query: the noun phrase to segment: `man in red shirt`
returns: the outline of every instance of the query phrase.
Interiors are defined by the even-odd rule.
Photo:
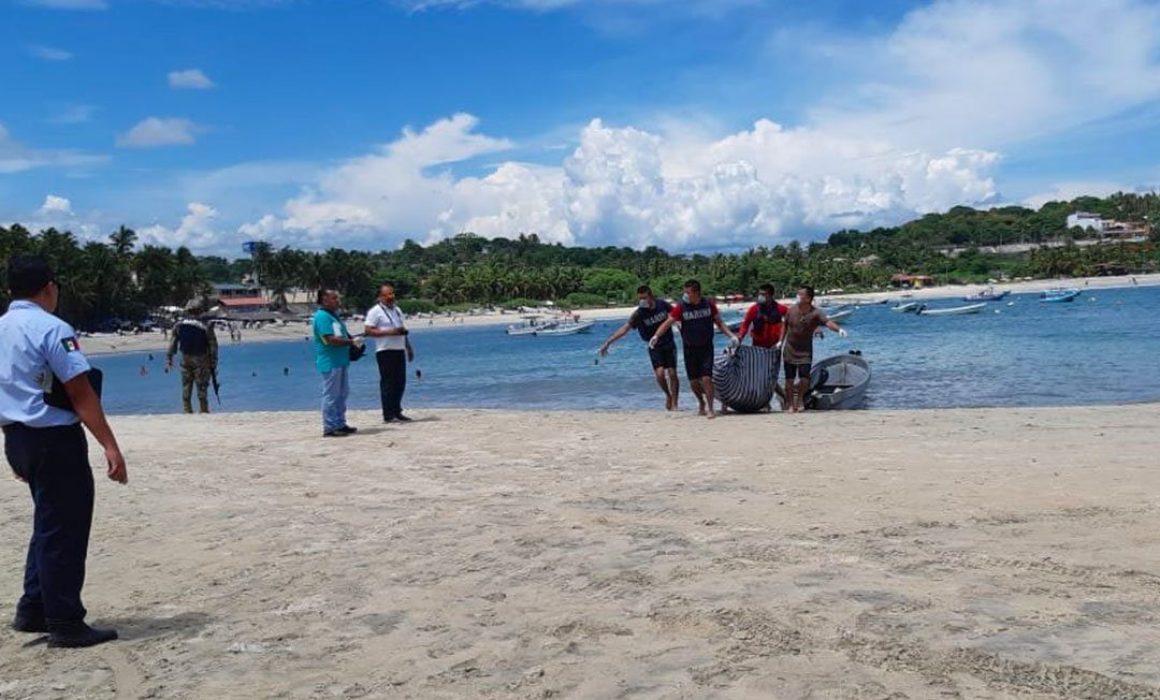
[[[769,348],[775,348],[780,342],[783,331],[783,317],[789,311],[788,307],[777,302],[773,286],[769,284],[764,284],[759,289],[757,300],[747,311],[741,323],[738,336],[743,341],[752,329],[752,343],[754,347]]]
[[[742,342],[752,329],[752,346],[773,350],[775,354],[773,361],[773,373],[771,380],[777,394],[781,361],[780,356],[780,344],[783,334],[785,314],[789,311],[788,307],[777,302],[774,287],[770,284],[764,284],[758,289],[757,302],[748,309],[741,323],[738,336]]]

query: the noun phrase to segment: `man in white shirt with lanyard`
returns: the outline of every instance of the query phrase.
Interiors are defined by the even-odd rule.
[[[367,312],[365,322],[365,336],[375,339],[376,357],[380,375],[380,390],[384,422],[407,422],[411,420],[402,413],[401,401],[405,390],[407,362],[414,360],[414,353],[408,338],[404,315],[395,302],[395,290],[391,284],[383,284],[379,289],[378,303]]]

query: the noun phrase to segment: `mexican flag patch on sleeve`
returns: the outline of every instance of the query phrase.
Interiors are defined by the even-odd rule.
[[[61,344],[67,352],[75,352],[80,350],[79,343],[75,337],[69,337],[61,340]]]

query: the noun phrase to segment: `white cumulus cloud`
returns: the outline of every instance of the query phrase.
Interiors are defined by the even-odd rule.
[[[172,247],[186,246],[194,250],[220,250],[225,243],[225,235],[217,226],[218,211],[210,205],[198,202],[192,202],[187,205],[187,212],[175,229],[157,223],[137,231],[143,243]]]
[[[148,117],[136,124],[128,131],[118,136],[117,145],[121,147],[132,148],[145,148],[178,145],[193,145],[196,140],[197,125],[189,119],[181,118],[170,118]]]
[[[190,69],[168,72],[168,82],[170,87],[176,89],[190,89],[203,90],[215,87],[214,82],[199,69]]]
[[[611,127],[595,119],[578,133],[578,147],[556,167],[504,161],[483,176],[455,177],[449,169],[432,172],[437,167],[509,148],[509,141],[476,134],[477,119],[461,114],[419,132],[410,131],[376,153],[348,161],[332,169],[302,195],[287,202],[281,217],[265,217],[244,231],[311,245],[329,244],[336,234],[365,245],[389,247],[415,235],[430,240],[469,230],[482,235],[512,237],[521,233],[536,233],[546,240],[585,245],[660,245],[675,249],[736,247],[800,236],[803,226],[823,231],[849,225],[891,221],[964,203],[984,203],[996,195],[989,173],[999,158],[992,152],[957,148],[933,154],[920,151],[895,152],[885,144],[848,139],[809,129],[787,130],[765,119],[748,130],[715,140],[702,140],[688,132],[655,133],[632,127]]]
[[[72,214],[72,207],[70,199],[56,195],[48,194],[38,213],[46,216],[53,215],[59,216],[63,215],[67,216]]]
[[[910,12],[897,26],[883,36],[816,43],[811,35],[778,34],[794,51],[823,54],[825,62],[856,77],[857,84],[843,84],[829,104],[813,109],[814,122],[842,132],[893,139],[920,146],[951,143],[998,148],[1064,132],[1160,97],[1160,5],[1143,0],[982,0],[942,0]]]

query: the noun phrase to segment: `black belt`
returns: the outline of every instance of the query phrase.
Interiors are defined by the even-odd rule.
[[[32,427],[22,423],[16,422],[2,426],[2,430],[6,435],[14,432],[33,431],[59,431],[74,430],[80,428],[81,424],[77,423],[63,426],[58,426]]]

